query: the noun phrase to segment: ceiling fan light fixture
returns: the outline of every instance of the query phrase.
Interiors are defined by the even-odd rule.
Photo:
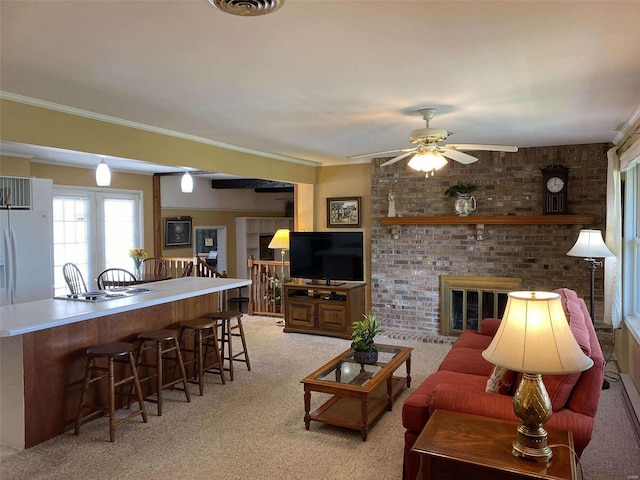
[[[181,183],[181,191],[184,193],[192,193],[193,191],[193,179],[191,175],[190,175],[188,171],[185,171],[184,175],[182,176]]]
[[[411,158],[407,165],[414,170],[426,172],[431,172],[438,170],[447,165],[448,161],[438,152],[428,150],[419,152]]]
[[[111,175],[110,170],[103,157],[102,160],[96,169],[95,175],[96,179],[96,184],[99,186],[110,186],[111,179]]]
[[[279,9],[284,4],[284,0],[207,0],[208,3],[221,11],[235,15],[242,16],[255,16],[266,15]]]

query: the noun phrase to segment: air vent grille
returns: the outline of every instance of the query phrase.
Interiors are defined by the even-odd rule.
[[[242,16],[258,16],[267,14],[275,11],[278,9],[284,4],[284,0],[207,0],[211,5],[226,13]]]
[[[32,183],[30,178],[12,177],[2,176],[4,177],[0,177],[0,208],[5,209],[10,207],[14,209],[32,209]]]

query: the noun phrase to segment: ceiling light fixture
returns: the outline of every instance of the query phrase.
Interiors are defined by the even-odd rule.
[[[435,171],[445,166],[448,162],[440,153],[430,150],[422,150],[412,157],[408,164],[409,167],[415,170],[426,172],[426,177],[428,177],[430,171],[432,177]]]
[[[241,16],[258,16],[267,14],[276,11],[284,4],[284,0],[207,0],[209,4],[226,13]]]
[[[185,171],[184,175],[182,176],[181,183],[181,191],[184,193],[192,193],[193,191],[193,179],[191,175],[190,175],[188,171]]]
[[[110,186],[111,180],[111,175],[110,170],[103,157],[102,160],[97,167],[95,172],[96,182],[98,186]]]

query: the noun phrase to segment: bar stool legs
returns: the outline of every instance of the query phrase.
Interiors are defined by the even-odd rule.
[[[251,371],[249,356],[241,318],[243,314],[238,311],[223,311],[210,314],[209,318],[216,320],[221,328],[220,340],[223,360],[227,360],[229,365],[225,370],[229,371],[230,378],[233,382],[234,376],[234,362],[241,362],[246,363],[248,371]],[[236,353],[233,353],[233,337],[240,337],[243,350]],[[233,320],[236,320],[235,326],[231,324]],[[237,358],[241,356],[245,358]]]
[[[147,423],[147,414],[143,399],[135,362],[132,353],[134,349],[134,345],[124,342],[117,342],[89,347],[86,353],[88,358],[78,411],[75,424],[74,434],[79,435],[81,424],[88,419],[104,415],[105,409],[98,410],[84,416],[82,412],[90,384],[102,379],[108,378],[109,399],[107,408],[109,416],[109,424],[110,442],[115,442],[115,427],[139,414],[142,416],[143,422]],[[132,383],[132,389],[135,393],[139,404],[139,409],[123,418],[118,420],[115,419],[115,407],[116,387],[126,383]],[[122,357],[127,357],[127,361],[132,375],[115,382],[115,362],[125,363]],[[106,359],[108,365],[104,367],[96,365],[97,359]],[[97,376],[93,374],[97,372],[103,372]],[[128,392],[129,404],[131,392]]]
[[[137,366],[155,369],[155,373],[140,379],[140,383],[155,378],[156,382],[156,386],[155,399],[147,397],[145,400],[158,404],[157,414],[161,417],[163,409],[163,399],[162,390],[182,382],[187,402],[191,401],[187,378],[178,340],[178,332],[174,330],[164,329],[148,331],[141,332],[138,336],[140,343],[137,356]],[[177,362],[180,373],[179,377],[164,383],[164,361],[172,361]],[[145,363],[144,358],[144,352],[150,349],[155,349],[155,361],[152,363]],[[175,352],[173,357],[166,356],[166,353]],[[165,349],[165,342],[167,345]]]
[[[220,375],[222,384],[226,384],[221,354],[217,337],[217,326],[216,321],[210,319],[202,318],[181,322],[179,326],[180,332],[179,337],[179,341],[182,346],[182,352],[189,352],[193,354],[193,358],[184,362],[185,366],[195,363],[194,377],[199,386],[199,393],[201,397],[204,392],[204,373],[215,373]],[[215,356],[215,361],[207,366],[207,358],[213,355]],[[185,345],[191,336],[193,339],[193,345]]]

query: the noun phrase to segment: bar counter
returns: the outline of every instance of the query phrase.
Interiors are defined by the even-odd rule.
[[[219,292],[250,285],[251,281],[243,279],[187,277],[144,284],[151,292],[94,303],[59,299],[52,299],[0,307],[0,423],[1,443],[17,449],[28,448],[65,432],[71,428],[76,414],[86,360],[85,351],[90,346],[102,343],[121,341],[135,342],[138,333],[144,330],[174,327],[181,321],[197,318],[218,310]]]

